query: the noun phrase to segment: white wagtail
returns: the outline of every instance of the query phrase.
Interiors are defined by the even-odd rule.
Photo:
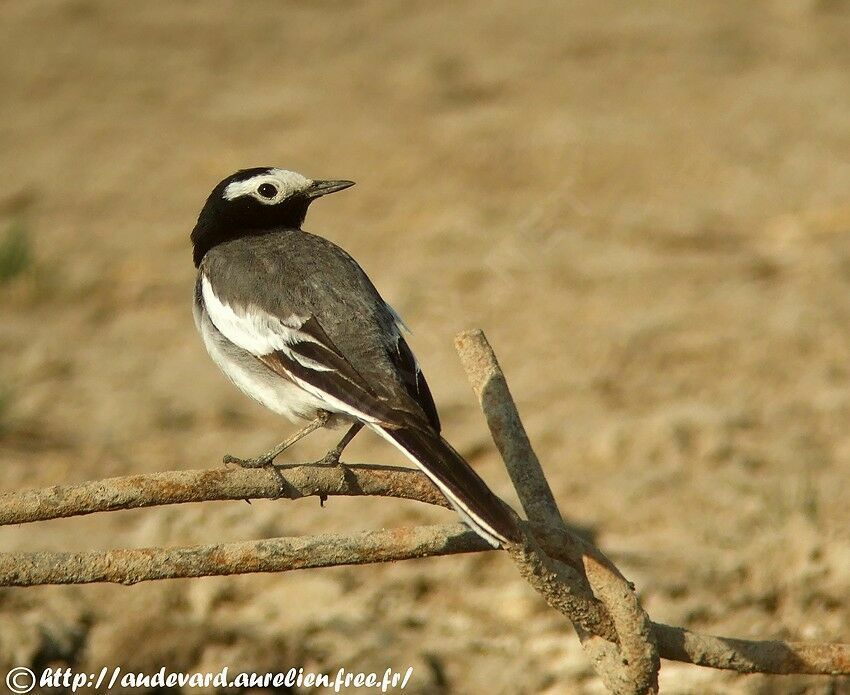
[[[224,460],[248,467],[268,466],[282,450],[318,427],[349,423],[347,434],[323,461],[337,464],[342,451],[364,425],[398,448],[432,480],[471,528],[494,546],[519,538],[514,513],[493,493],[466,461],[440,436],[440,422],[430,390],[416,360],[402,335],[403,321],[383,299],[356,260],[332,242],[301,230],[308,207],[315,198],[353,186],[353,182],[312,180],[292,171],[269,167],[241,170],[220,182],[209,195],[191,235],[194,262],[198,270],[194,299],[194,318],[208,353],[231,381],[247,395],[288,419],[311,421],[302,430],[262,456],[248,460],[227,456]]]

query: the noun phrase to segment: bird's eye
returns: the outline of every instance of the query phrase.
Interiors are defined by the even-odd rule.
[[[258,187],[257,191],[259,195],[265,198],[269,199],[273,199],[277,194],[278,190],[273,184],[267,183],[263,183]]]

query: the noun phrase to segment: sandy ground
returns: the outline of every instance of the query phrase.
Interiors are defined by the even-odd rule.
[[[614,2],[136,2],[15,0],[0,4],[0,241],[0,484],[5,491],[138,472],[217,466],[223,453],[256,454],[291,428],[237,393],[205,356],[191,321],[192,267],[187,237],[202,201],[218,179],[243,166],[280,165],[319,178],[353,178],[359,186],[315,205],[305,226],[352,251],[405,318],[445,420],[447,435],[505,499],[515,500],[451,345],[462,328],[483,326],[496,349],[566,516],[587,528],[636,584],[653,619],[745,638],[850,640],[850,366],[850,5],[838,0],[688,3]],[[407,693],[600,693],[571,628],[526,586],[506,558],[492,554],[370,567],[139,585],[13,589],[0,592],[0,671],[14,665],[235,670],[416,668]],[[120,513],[1,529],[3,549],[76,549],[186,544],[450,520],[450,513],[394,500],[333,500],[322,510],[315,501],[230,503]],[[665,662],[661,679],[664,693],[850,693],[848,680],[735,676]],[[349,450],[348,461],[400,462],[385,445],[366,435]],[[316,459],[337,435],[322,432],[284,458],[289,461]],[[16,267],[10,251],[14,234],[31,244],[30,257]]]

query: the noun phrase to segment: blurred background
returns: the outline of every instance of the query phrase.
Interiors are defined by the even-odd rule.
[[[635,583],[654,620],[742,638],[850,640],[850,363],[850,2],[807,0],[697,3],[615,2],[137,2],[16,0],[0,4],[0,484],[5,491],[135,473],[219,466],[223,453],[253,456],[293,428],[236,392],[207,357],[193,327],[190,304],[194,277],[188,235],[212,185],[239,167],[277,165],[314,177],[354,179],[359,185],[315,204],[305,226],[350,250],[413,329],[412,341],[440,406],[447,436],[506,500],[516,501],[451,344],[459,329],[482,326],[494,345],[565,515],[589,532]],[[290,666],[319,670],[415,670],[407,693],[597,693],[601,690],[569,626],[523,582],[507,559],[496,553],[370,567],[116,586],[55,587],[0,590],[0,664],[89,668],[277,671]],[[119,513],[0,529],[2,548],[66,550],[177,545],[454,520],[449,512],[395,500],[333,499],[323,509],[312,499],[296,502],[219,503]],[[665,662],[660,679],[665,693],[850,693],[846,679],[742,677]],[[347,461],[402,463],[386,445],[365,434],[347,452]],[[314,434],[280,461],[315,460],[336,440],[337,432]]]

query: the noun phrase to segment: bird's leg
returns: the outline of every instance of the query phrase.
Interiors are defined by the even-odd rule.
[[[341,466],[343,470],[345,476],[348,471],[340,461],[340,457],[343,451],[359,432],[363,427],[363,423],[359,422],[355,422],[348,430],[336,446],[332,449],[320,460],[315,463],[320,465],[335,466]],[[327,496],[323,494],[320,497],[320,506],[324,506]]]
[[[359,432],[363,427],[363,423],[356,421],[348,430],[336,446],[327,453],[324,458],[317,462],[327,465],[338,465],[340,462],[340,457],[343,451]]]
[[[260,456],[254,458],[242,459],[228,454],[223,457],[223,463],[228,464],[232,463],[244,468],[259,468],[266,467],[271,468],[278,477],[281,494],[285,488],[285,481],[282,475],[273,465],[274,459],[283,451],[310,433],[324,426],[330,418],[330,413],[320,410],[315,419],[293,435],[279,444],[271,450]]]

